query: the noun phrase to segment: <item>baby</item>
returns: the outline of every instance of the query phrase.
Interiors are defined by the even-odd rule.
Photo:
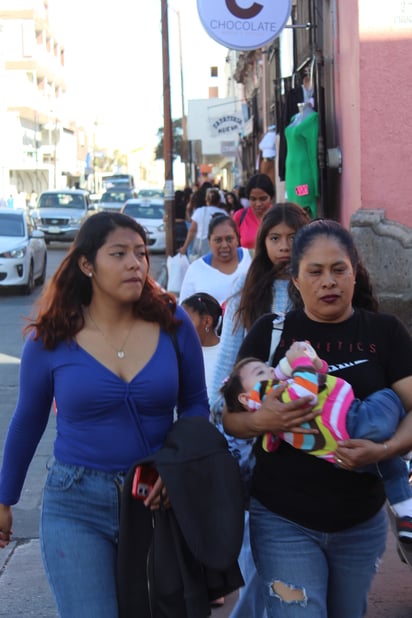
[[[285,403],[310,394],[312,408],[320,412],[312,421],[301,425],[307,429],[315,429],[316,433],[303,434],[288,432],[280,432],[276,435],[267,432],[262,438],[262,447],[269,452],[277,449],[281,439],[295,447],[334,463],[338,462],[334,455],[338,441],[353,438],[362,438],[384,443],[395,431],[405,414],[402,404],[395,392],[387,388],[378,391],[361,401],[355,398],[351,385],[342,379],[329,375],[327,363],[319,357],[308,342],[294,342],[276,368],[270,367],[258,359],[246,358],[237,363],[221,389],[228,412],[239,411],[239,403],[244,410],[254,411],[259,408],[267,393],[280,382],[287,382],[287,387],[280,397]],[[397,516],[398,537],[402,542],[412,543],[412,489],[409,484],[408,473],[405,462],[399,457],[383,461],[362,469],[380,475],[384,481],[387,498]]]

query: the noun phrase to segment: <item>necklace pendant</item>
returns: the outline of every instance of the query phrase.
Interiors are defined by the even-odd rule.
[[[125,352],[123,350],[119,350],[118,352],[117,350],[117,356],[119,359],[123,359],[125,356]]]

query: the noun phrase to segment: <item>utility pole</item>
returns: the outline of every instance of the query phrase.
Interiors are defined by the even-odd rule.
[[[163,81],[163,98],[164,122],[163,151],[165,167],[165,202],[164,200],[165,212],[166,242],[166,256],[173,256],[175,253],[175,208],[173,178],[173,135],[172,130],[171,107],[170,71],[169,62],[169,47],[168,24],[168,9],[167,0],[161,0],[162,47]]]

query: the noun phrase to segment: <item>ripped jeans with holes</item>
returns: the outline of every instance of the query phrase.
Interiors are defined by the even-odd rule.
[[[368,592],[385,548],[387,525],[386,512],[383,508],[373,517],[364,523],[339,532],[326,533],[306,528],[279,516],[265,508],[260,502],[252,497],[250,505],[250,528],[252,552],[261,582],[268,618],[362,618],[366,612]]]

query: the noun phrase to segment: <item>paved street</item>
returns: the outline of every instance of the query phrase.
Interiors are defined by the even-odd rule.
[[[37,450],[28,474],[20,503],[14,508],[14,542],[0,552],[0,617],[15,618],[30,616],[45,618],[56,618],[57,614],[44,576],[39,551],[38,526],[41,491],[46,473],[46,466],[52,452],[55,418],[51,415],[48,427]],[[32,303],[39,294],[38,288],[31,299],[17,294],[0,294],[0,320],[1,328],[0,357],[0,445],[3,441],[8,423],[16,401],[21,337],[22,316],[28,314]],[[397,555],[393,534],[389,533],[388,545],[380,571],[374,582],[367,618],[412,618],[412,569],[400,561]],[[229,618],[237,594],[232,594],[221,609],[213,611],[212,618]],[[53,270],[64,254],[63,250],[52,247],[49,251],[49,272]],[[158,273],[164,261],[162,257],[154,256],[152,263],[154,275]]]

